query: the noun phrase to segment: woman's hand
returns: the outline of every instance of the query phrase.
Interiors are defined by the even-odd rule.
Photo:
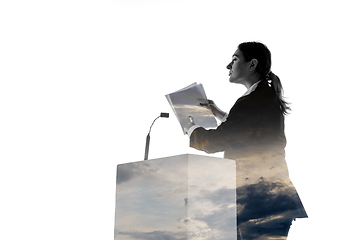
[[[211,110],[214,115],[215,116],[221,120],[224,121],[226,119],[227,113],[223,111],[218,107],[217,106],[214,102],[213,100],[208,99],[204,101],[208,101],[206,102],[208,103],[202,104],[202,106],[206,106],[210,107]]]

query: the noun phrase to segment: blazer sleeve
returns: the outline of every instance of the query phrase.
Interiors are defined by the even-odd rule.
[[[247,95],[244,97],[239,99],[232,108],[229,113],[227,120],[220,125],[215,129],[206,130],[203,128],[198,128],[191,134],[190,139],[190,147],[210,153],[220,152],[226,150],[230,147],[234,145],[240,145],[248,138],[252,131],[249,127],[250,123],[250,119],[252,119],[253,110],[251,110],[251,101],[248,101]]]
[[[267,142],[272,141],[269,137],[275,136],[274,132],[279,132],[279,128],[282,115],[280,112],[279,106],[277,98],[266,90],[259,89],[259,90],[238,99],[230,111],[227,120],[220,125],[219,125],[217,129],[206,130],[203,128],[196,129],[190,136],[190,147],[210,153],[225,151],[233,152],[234,151],[247,151],[258,146],[261,148]]]

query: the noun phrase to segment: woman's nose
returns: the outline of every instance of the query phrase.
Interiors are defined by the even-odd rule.
[[[232,62],[230,63],[225,67],[230,70],[232,67]]]

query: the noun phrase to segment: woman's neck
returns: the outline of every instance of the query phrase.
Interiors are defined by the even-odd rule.
[[[253,74],[255,75],[251,75],[247,77],[243,84],[244,86],[248,89],[255,83],[261,80],[261,77],[257,74]]]

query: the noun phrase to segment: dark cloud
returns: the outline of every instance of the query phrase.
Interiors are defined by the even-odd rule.
[[[124,232],[118,231],[116,232],[115,233],[115,239],[128,239],[125,237],[130,237],[131,239],[148,240],[187,240],[187,231],[183,232],[176,232],[162,231],[142,232]]]
[[[156,172],[156,169],[151,169],[149,164],[144,162],[140,162],[142,163],[121,164],[120,163],[117,167],[117,174],[116,183],[119,184],[126,182],[133,178],[137,176],[146,174]]]
[[[283,236],[287,236],[288,230],[293,219],[297,217],[307,217],[306,213],[298,209],[303,209],[302,204],[291,182],[283,181],[274,182],[262,180],[259,183],[246,185],[242,187],[237,188],[237,206],[239,210],[237,217],[238,225],[239,226],[244,239],[255,239],[261,236],[271,236],[276,237]]]
[[[250,222],[245,222],[240,225],[240,229],[242,237],[242,239],[246,240],[265,239],[282,239],[287,236],[290,227],[292,223],[292,218],[282,217],[272,219],[263,219],[258,221]]]
[[[252,219],[267,217],[282,214],[286,212],[299,209],[303,209],[300,199],[297,194],[295,189],[291,183],[286,181],[278,181],[274,182],[268,181],[263,180],[258,183],[254,184],[250,184],[237,188],[237,204],[241,206],[241,212],[237,219],[241,222]],[[299,212],[297,217],[303,217],[304,213]]]

